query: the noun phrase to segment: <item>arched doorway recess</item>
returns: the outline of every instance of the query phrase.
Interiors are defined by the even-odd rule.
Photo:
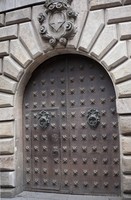
[[[25,90],[23,107],[24,111],[24,125],[25,129],[24,140],[24,183],[26,190],[37,191],[43,191],[64,193],[102,195],[120,195],[120,162],[119,141],[118,124],[116,110],[115,99],[116,99],[113,85],[107,73],[99,64],[92,60],[83,56],[77,55],[61,55],[50,59],[42,64],[34,71],[30,80]]]

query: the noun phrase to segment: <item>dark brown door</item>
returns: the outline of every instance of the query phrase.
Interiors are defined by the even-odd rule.
[[[119,139],[115,100],[115,94],[112,83],[106,71],[97,63],[82,56],[74,55],[62,55],[54,58],[42,64],[34,72],[25,90],[24,103],[24,123],[25,127],[24,148],[25,153],[24,157],[25,163],[24,170],[25,168],[25,189],[36,191],[42,190],[52,192],[57,191],[61,193],[83,194],[106,195],[119,195],[120,191],[119,151]]]

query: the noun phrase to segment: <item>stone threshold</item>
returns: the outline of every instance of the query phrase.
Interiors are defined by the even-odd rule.
[[[20,194],[16,196],[18,197],[13,198],[9,199],[11,198],[1,198],[4,200],[122,200],[122,198],[120,197],[103,196],[95,196],[79,195],[74,195],[64,194],[48,193],[32,192],[25,192],[27,191],[23,192]]]

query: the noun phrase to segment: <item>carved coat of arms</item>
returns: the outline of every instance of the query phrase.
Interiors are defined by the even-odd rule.
[[[74,24],[77,17],[77,14],[71,7],[72,0],[45,0],[44,5],[44,12],[39,14],[38,19],[38,20],[40,24],[40,33],[42,38],[47,40],[51,46],[55,47],[58,42],[63,45],[65,46],[68,40],[73,38],[76,33],[76,27]]]

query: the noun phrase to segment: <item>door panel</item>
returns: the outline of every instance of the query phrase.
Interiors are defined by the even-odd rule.
[[[65,55],[51,59],[40,66],[33,74],[31,79],[26,87],[24,100],[25,146],[25,183],[27,190],[41,190],[58,191],[62,193],[106,195],[113,194],[118,195],[120,192],[119,145],[119,139],[115,100],[115,94],[111,80],[105,70],[97,63],[91,60],[81,56],[69,55]],[[41,128],[39,124],[39,115],[40,111],[44,111],[48,113],[50,117],[49,124],[46,128]],[[92,127],[89,123],[94,123],[98,122],[96,126]],[[92,109],[95,113],[87,115]]]

